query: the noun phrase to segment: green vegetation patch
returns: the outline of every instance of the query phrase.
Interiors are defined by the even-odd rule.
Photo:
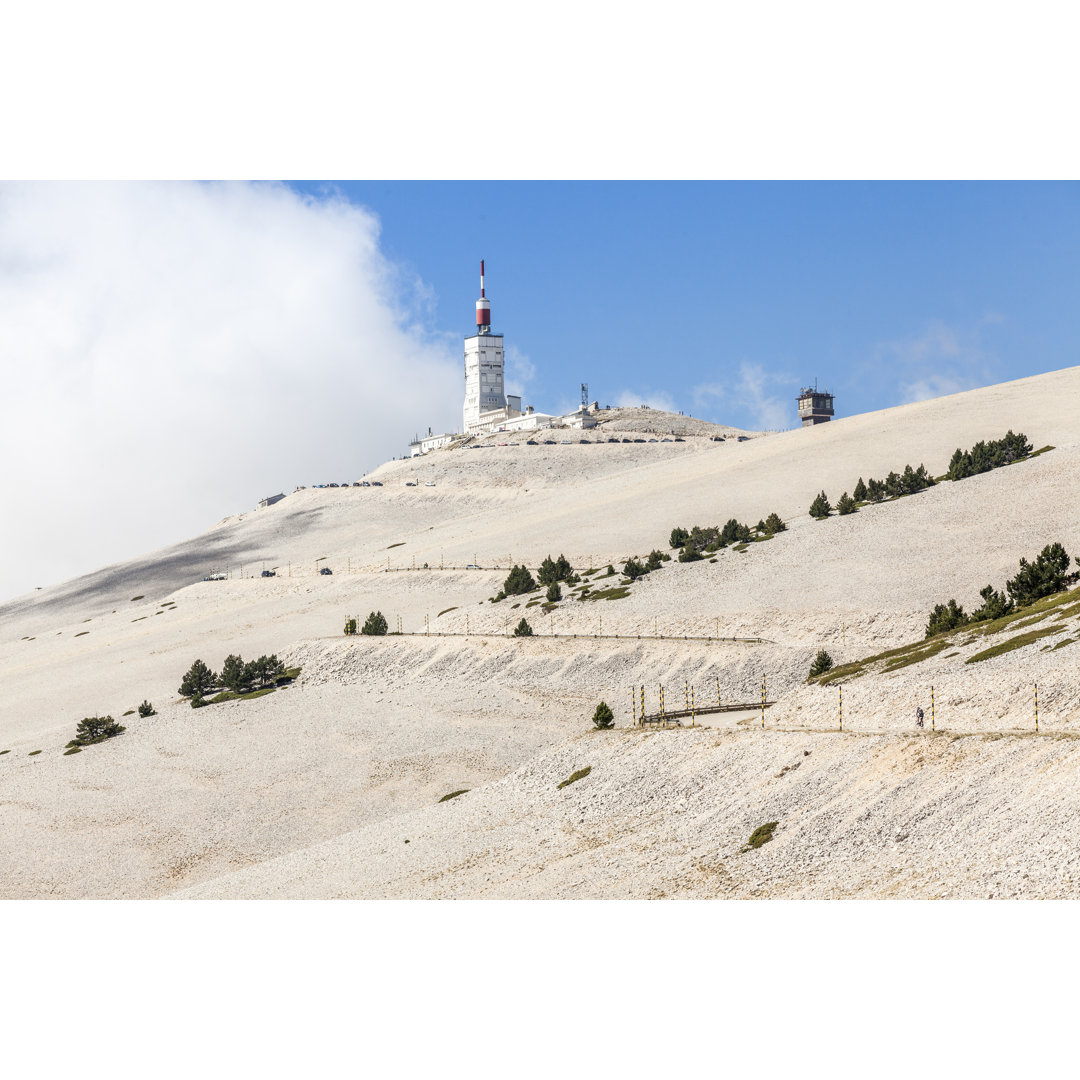
[[[1080,604],[1076,603],[1080,590],[1073,589],[1040,599],[1032,604],[981,625],[972,626],[971,631],[976,634],[989,635],[994,634],[1023,620],[1030,620],[1027,625],[1036,620],[1032,616],[1037,614],[1041,618],[1059,608],[1069,607],[1080,611]]]
[[[1056,448],[1052,445],[1047,445],[1028,455],[1028,460],[1032,459]]]
[[[131,602],[135,602],[144,599],[144,595],[141,594],[132,598],[131,597]]]
[[[468,792],[471,789],[461,789],[447,794],[438,800],[440,803],[448,801]]]
[[[569,778],[561,782],[557,785],[557,789],[560,790],[573,783],[589,775],[591,771],[591,766],[588,766],[571,774]]]
[[[1065,646],[1076,642],[1077,638],[1066,638],[1053,645],[1050,649],[1050,651],[1055,651]]]
[[[206,700],[205,704],[209,704],[220,703],[225,701],[238,699],[240,695],[238,693],[230,691],[222,691],[213,697]]]
[[[405,542],[398,542],[387,546],[386,550],[390,550],[399,546],[404,546]]]
[[[1018,635],[973,655],[964,662],[968,664],[979,662],[1023,647],[1043,637],[1060,632],[1058,628],[1048,627]]]
[[[135,711],[134,709],[129,709],[122,714],[123,716],[134,715]]]
[[[242,700],[248,700],[266,695],[275,692],[276,687],[266,687],[241,694],[237,696]]]
[[[40,750],[36,750],[29,753],[28,756],[34,756],[38,755],[42,753],[42,750],[38,749]]]
[[[74,754],[81,753],[83,748],[77,745],[64,750],[63,756],[68,756]]]
[[[773,834],[779,823],[775,821],[763,824],[754,830],[742,852],[757,849],[773,839]]]
[[[136,619],[132,620],[133,623],[139,621],[141,621],[149,617],[145,616],[142,616],[144,617],[137,617]]]
[[[884,673],[891,672],[910,665],[920,662],[936,655],[951,644],[947,639],[938,639],[926,649],[912,652],[897,658],[888,664],[882,669]]]
[[[0,751],[0,755],[7,754],[11,752],[9,748],[4,750]]]
[[[590,601],[601,600],[615,600],[624,598],[630,594],[630,587],[621,586],[608,589],[601,589],[589,592],[587,596],[583,596],[582,599]]]
[[[438,613],[437,618],[445,614],[458,609],[456,605],[443,610]]]
[[[739,552],[746,552],[748,548],[748,543],[740,543],[733,546],[732,550]]]
[[[73,636],[82,636],[86,635],[90,632],[88,631],[84,631],[80,632]]]

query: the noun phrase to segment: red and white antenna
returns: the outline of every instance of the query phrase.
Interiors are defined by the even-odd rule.
[[[485,284],[484,261],[482,258],[480,279],[481,287],[481,297],[476,303],[476,324],[479,333],[486,333],[490,331],[491,320],[490,303],[485,297]]]

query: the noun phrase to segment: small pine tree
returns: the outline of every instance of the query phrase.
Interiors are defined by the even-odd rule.
[[[839,515],[847,515],[856,512],[857,509],[855,500],[845,491],[839,500],[836,508]]]
[[[815,519],[822,520],[828,517],[832,510],[832,507],[824,491],[821,491],[817,497],[813,500],[809,512]]]
[[[144,700],[144,702],[138,706],[138,714],[142,719],[157,714],[153,706],[148,700]]]
[[[649,572],[659,568],[662,564],[663,560],[663,556],[659,550],[653,548],[648,557],[646,563],[646,567]]]
[[[593,719],[594,726],[599,730],[609,729],[614,727],[614,719],[612,711],[606,703],[601,701],[594,712]]]
[[[1070,557],[1059,542],[1046,546],[1032,564],[1022,557],[1020,561],[1020,570],[1016,576],[1006,582],[1006,589],[1016,608],[1026,606],[1041,598],[1063,590],[1067,583],[1066,577],[1070,561]]]
[[[513,636],[521,637],[524,636],[533,636],[533,631],[530,625],[524,617],[523,617],[513,632]]]
[[[533,591],[537,586],[536,582],[530,572],[524,565],[520,566],[514,565],[504,583],[503,590],[506,596],[521,595]]]
[[[936,604],[929,617],[925,633],[926,638],[951,631],[967,624],[969,620],[962,606],[958,605],[953,598],[946,604]]]
[[[765,530],[768,535],[773,535],[786,530],[786,525],[782,519],[775,513],[770,513],[765,522]]]
[[[358,621],[354,618],[350,618],[345,621],[344,634],[348,636],[356,634],[358,629]]]
[[[562,598],[560,587],[557,581],[552,581],[548,587],[546,593],[546,597],[547,601],[552,603],[560,601]]]
[[[822,675],[832,669],[833,665],[833,660],[828,652],[823,649],[818,651],[810,669],[809,677],[812,678]]]
[[[218,678],[203,661],[198,658],[184,676],[178,692],[185,697],[202,696],[218,684]]]
[[[867,498],[867,489],[862,477],[860,477],[853,491],[853,498],[858,502],[865,502]]]
[[[885,496],[885,487],[882,482],[872,478],[868,481],[867,488],[867,496],[870,501],[877,503],[882,501]]]
[[[226,689],[235,692],[240,692],[245,685],[246,672],[244,663],[240,655],[230,654],[226,659],[222,668],[220,682]]]
[[[610,564],[608,564],[605,576],[614,576],[615,572],[613,566]]]
[[[125,732],[126,728],[115,721],[111,716],[100,717],[88,717],[79,722],[77,726],[75,742],[81,746],[85,746],[101,742]]]
[[[206,705],[207,703],[204,697],[199,694],[194,694],[191,699],[190,704],[193,709],[200,708]]]
[[[692,545],[688,544],[682,550],[678,557],[678,561],[683,563],[702,560],[703,556]]]
[[[634,558],[631,558],[625,563],[623,571],[624,575],[632,581],[636,581],[647,573],[646,567]]]
[[[983,601],[982,605],[971,613],[970,621],[975,622],[996,619],[1010,613],[1013,609],[1013,602],[1005,598],[1004,594],[993,589],[992,585],[989,584],[979,591]]]
[[[670,548],[682,548],[690,538],[690,534],[685,529],[676,527],[672,530],[669,538]]]
[[[554,583],[559,579],[555,561],[554,563],[549,554],[542,562],[537,574],[536,580],[542,585],[550,585]]]
[[[362,635],[375,636],[382,636],[387,634],[388,630],[387,620],[380,611],[372,611],[368,616],[361,630]]]

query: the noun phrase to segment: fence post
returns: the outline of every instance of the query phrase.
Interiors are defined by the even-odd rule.
[[[659,687],[660,713],[661,721],[666,728],[666,718],[664,702],[664,693],[662,683]]]
[[[765,724],[766,685],[766,677],[763,673],[762,682],[761,707],[761,726],[764,730]]]
[[[936,730],[935,723],[936,725],[935,710],[935,701],[934,688],[932,684],[931,689],[931,709],[932,727],[932,731]]]
[[[843,732],[843,723],[842,700],[842,684],[839,684],[839,730]]]
[[[641,705],[640,712],[641,722],[643,723],[645,712],[645,684],[641,684],[641,699],[640,703]]]
[[[721,698],[720,685],[718,676],[716,676],[717,703],[717,707],[720,708],[721,704]]]
[[[1037,683],[1035,683],[1034,692],[1035,718],[1035,731],[1037,734],[1039,730],[1038,717],[1038,696]]]
[[[690,692],[691,726],[696,726],[696,711],[694,697],[694,688],[690,687]]]
[[[425,614],[425,634],[429,634],[430,631],[429,618],[428,614]]]
[[[465,635],[469,637],[469,617],[467,612],[466,614],[466,624]]]

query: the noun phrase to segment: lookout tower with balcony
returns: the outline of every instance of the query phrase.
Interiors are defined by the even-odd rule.
[[[819,391],[816,386],[812,388],[801,388],[798,400],[798,414],[802,422],[802,426],[811,426],[829,421],[834,416],[834,396],[826,391]]]

